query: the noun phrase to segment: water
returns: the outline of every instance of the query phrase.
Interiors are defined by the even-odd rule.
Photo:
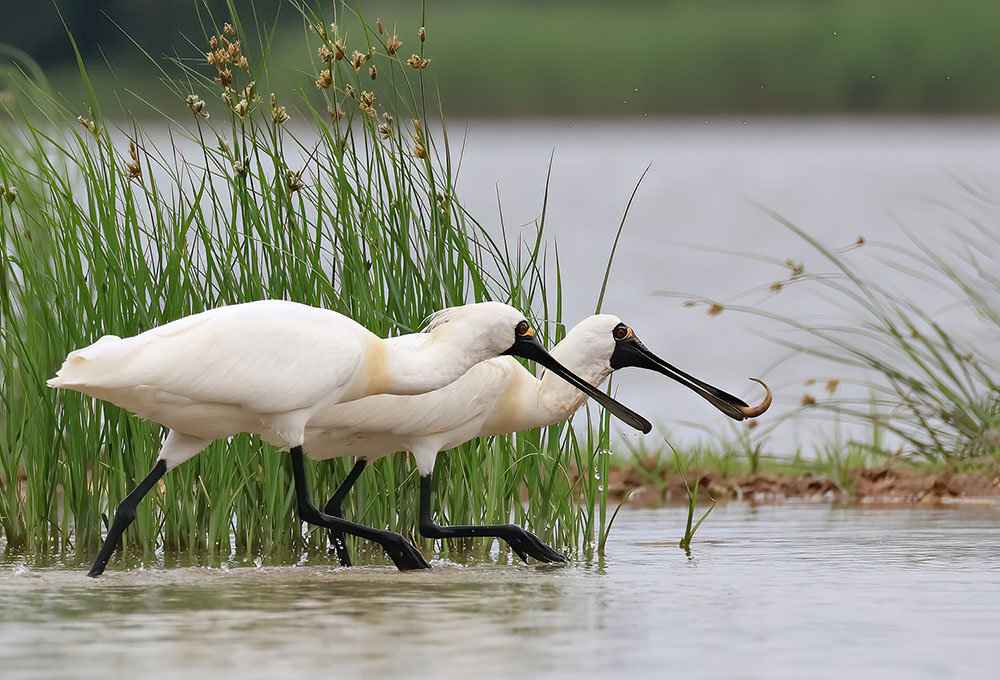
[[[709,678],[929,678],[990,677],[1000,663],[995,637],[1000,621],[1000,510],[996,506],[894,509],[795,504],[761,507],[733,504],[717,508],[700,530],[690,559],[675,546],[684,511],[674,508],[621,511],[603,565],[529,566],[463,566],[439,563],[429,572],[400,573],[391,569],[310,567],[112,571],[98,581],[85,578],[84,571],[32,570],[7,565],[0,574],[0,674],[4,678],[176,677],[185,671],[212,678],[396,677]]]
[[[768,286],[788,276],[785,268],[689,247],[704,246],[802,261],[809,273],[831,269],[824,259],[760,208],[776,211],[830,247],[847,246],[863,235],[871,243],[909,244],[904,228],[946,252],[959,246],[951,230],[971,231],[967,217],[990,227],[1000,220],[1000,206],[973,196],[962,184],[970,184],[989,196],[1000,197],[996,159],[1000,153],[1000,122],[988,119],[754,119],[567,121],[470,122],[457,189],[468,209],[494,231],[499,231],[498,192],[508,233],[530,238],[534,228],[527,225],[540,214],[549,162],[553,153],[546,231],[558,244],[566,298],[564,318],[571,324],[593,312],[611,243],[630,194],[646,166],[650,167],[632,205],[603,308],[625,319],[652,350],[689,373],[752,401],[761,393],[746,377],[762,376],[775,391],[774,415],[796,408],[805,393],[822,400],[826,378],[843,379],[837,395],[867,398],[867,389],[851,390],[847,379],[870,380],[872,375],[800,355],[779,364],[790,353],[772,340],[795,340],[786,327],[768,320],[729,312],[713,317],[657,293],[672,290],[729,303],[756,305],[818,325],[846,315],[830,301],[791,287],[769,300]],[[676,442],[694,439],[700,432],[677,425],[684,420],[719,430],[719,413],[690,392],[655,374],[631,369],[616,376],[619,398],[674,434]],[[935,284],[919,285],[882,264],[883,251],[868,247],[851,257],[871,279],[916,301],[952,333],[998,361],[996,327],[978,321]],[[811,436],[798,422],[781,426],[771,439],[771,447],[790,452]],[[461,139],[460,126],[452,124],[451,139]],[[820,379],[818,387],[804,384],[808,379]]]

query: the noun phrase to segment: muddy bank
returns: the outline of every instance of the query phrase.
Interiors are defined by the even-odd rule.
[[[786,499],[872,503],[896,503],[900,504],[961,502],[979,499],[1000,502],[1000,470],[965,472],[936,472],[885,466],[851,470],[838,482],[821,474],[761,473],[723,476],[717,472],[687,472],[689,484],[700,479],[700,494],[707,493],[716,500],[740,500],[762,503],[779,502]],[[686,502],[687,496],[682,476],[674,469],[656,469],[663,466],[650,460],[643,462],[643,470],[634,467],[611,468],[608,477],[608,495],[615,503],[630,493],[628,502],[641,505]]]

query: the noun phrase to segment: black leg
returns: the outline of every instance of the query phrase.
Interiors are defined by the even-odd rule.
[[[164,475],[167,470],[166,461],[161,459],[155,465],[150,472],[140,483],[118,506],[111,526],[97,558],[88,574],[92,578],[103,573],[110,558],[119,545],[124,531],[134,520],[136,516],[136,507],[141,500]]]
[[[367,461],[359,458],[356,463],[328,501],[324,509],[324,513],[333,517],[342,518],[342,503],[367,465]],[[346,537],[343,531],[338,531],[330,529],[328,533],[332,549],[336,554],[341,565],[345,567],[351,566],[350,554],[346,545]]]
[[[290,448],[298,509],[301,520],[330,530],[339,531],[373,541],[381,545],[397,568],[401,570],[431,568],[420,552],[398,533],[368,527],[322,513],[309,501],[305,475],[303,451],[300,446]]]
[[[432,520],[431,499],[432,474],[421,477],[420,488],[420,511],[419,528],[422,535],[428,538],[487,537],[495,537],[504,540],[525,563],[529,556],[543,562],[566,562],[566,558],[545,544],[535,535],[516,525],[506,525],[458,526],[444,527],[436,525]]]

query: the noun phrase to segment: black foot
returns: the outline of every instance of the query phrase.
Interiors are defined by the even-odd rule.
[[[520,527],[513,525],[508,525],[503,527],[498,537],[507,542],[513,551],[525,562],[531,557],[541,562],[550,563],[563,563],[567,561],[565,557],[544,543],[535,535]]]
[[[422,569],[429,569],[431,566],[417,549],[400,535],[396,534],[399,540],[388,540],[382,544],[387,554],[394,564],[400,571],[404,571]]]

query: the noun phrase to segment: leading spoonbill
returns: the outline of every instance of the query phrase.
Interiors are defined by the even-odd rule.
[[[291,302],[267,300],[217,308],[183,318],[128,338],[106,335],[93,344],[70,353],[49,386],[78,391],[110,402],[169,429],[154,468],[121,503],[89,576],[100,575],[136,514],[136,505],[167,471],[198,454],[214,440],[243,432],[254,433],[291,450],[298,512],[302,520],[339,532],[356,535],[379,543],[399,569],[428,567],[420,552],[397,533],[373,529],[319,512],[308,498],[301,451],[306,424],[313,415],[339,403],[377,394],[420,394],[451,383],[478,362],[504,354],[532,359],[598,398],[604,406],[635,428],[649,432],[650,423],[572,374],[547,353],[520,311],[493,301],[444,309],[431,317],[424,332],[412,335],[406,343],[387,342],[340,313]]]
[[[349,456],[357,457],[356,464],[325,506],[326,514],[340,517],[343,500],[369,462],[399,451],[412,451],[420,476],[419,530],[424,537],[440,538],[487,536],[503,539],[524,561],[529,556],[544,562],[564,561],[563,557],[531,533],[515,525],[442,527],[433,522],[431,507],[432,475],[437,454],[477,437],[503,434],[550,425],[568,418],[586,401],[587,395],[547,372],[538,379],[512,358],[501,357],[475,365],[459,379],[436,391],[412,396],[378,395],[316,411],[306,427],[303,448],[309,457],[318,460]],[[661,372],[696,392],[729,417],[738,420],[762,415],[771,404],[770,390],[759,379],[767,394],[759,405],[751,407],[736,397],[707,384],[660,359],[641,342],[631,328],[614,315],[594,315],[577,324],[550,354],[593,385],[599,385],[615,370],[631,366]],[[331,542],[342,564],[351,564],[343,533],[330,531]],[[409,335],[389,341],[409,343]]]

